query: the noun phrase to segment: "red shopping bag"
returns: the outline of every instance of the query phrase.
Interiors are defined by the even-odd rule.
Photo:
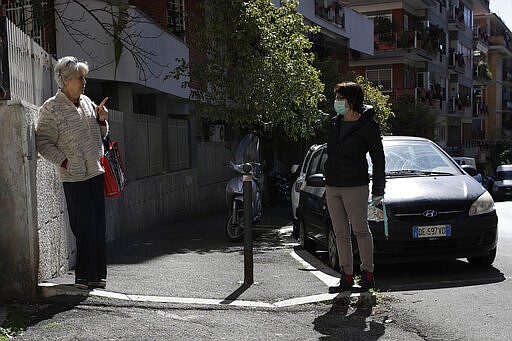
[[[106,197],[119,197],[124,188],[126,181],[126,175],[120,152],[119,147],[117,142],[112,142],[108,139],[105,145],[108,146],[104,155],[101,160],[102,165],[105,171],[104,176],[104,185],[105,193]]]

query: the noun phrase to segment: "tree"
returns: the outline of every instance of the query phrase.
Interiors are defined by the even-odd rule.
[[[325,99],[323,94],[324,86],[320,79],[319,71],[313,66],[314,55],[307,51],[313,46],[308,36],[318,32],[318,28],[308,26],[304,24],[302,15],[297,12],[298,0],[282,0],[279,8],[267,0],[209,0],[204,2],[204,17],[191,20],[195,25],[191,29],[196,33],[190,47],[203,57],[187,62],[180,60],[180,65],[168,75],[177,78],[185,75],[199,86],[192,90],[191,96],[200,103],[195,109],[198,113],[210,119],[226,121],[234,127],[257,131],[262,135],[278,136],[295,141],[313,135],[316,127],[323,126],[325,115],[317,106]],[[190,80],[183,85],[190,86]]]
[[[380,125],[381,133],[386,136],[390,131],[389,127],[388,120],[393,118],[395,114],[392,110],[392,105],[389,101],[389,95],[384,95],[381,91],[382,86],[376,86],[366,78],[360,75],[355,77],[355,82],[359,84],[362,88],[364,95],[365,99],[365,103],[374,107],[375,113],[375,118]]]
[[[435,130],[437,126],[436,118],[436,114],[432,112],[429,106],[416,102],[414,96],[409,95],[398,98],[399,99],[394,106],[395,117],[390,120],[391,132],[394,135],[407,135],[424,137],[433,140],[435,139]]]

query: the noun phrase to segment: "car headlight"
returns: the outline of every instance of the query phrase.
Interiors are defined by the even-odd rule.
[[[469,210],[469,216],[472,216],[479,215],[491,212],[495,210],[494,202],[490,194],[486,191],[472,204]]]

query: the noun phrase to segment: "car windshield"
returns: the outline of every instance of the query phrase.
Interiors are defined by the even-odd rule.
[[[499,181],[508,180],[512,180],[512,171],[498,171],[496,174],[496,180]]]
[[[441,175],[454,175],[461,173],[449,156],[445,154],[437,147],[433,144],[427,141],[403,141],[399,140],[389,141],[384,140],[383,142],[386,164],[385,170],[387,176],[418,176]],[[372,174],[372,164],[369,155],[367,155],[368,165],[369,165],[368,172]]]

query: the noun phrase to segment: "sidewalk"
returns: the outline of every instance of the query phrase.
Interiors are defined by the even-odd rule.
[[[61,277],[40,284],[41,295],[46,297],[58,295],[92,295],[146,302],[165,302],[275,307],[330,300],[338,295],[327,294],[327,286],[336,284],[337,278],[335,272],[307,253],[297,248],[296,240],[291,236],[290,214],[283,208],[266,208],[263,214],[263,221],[254,228],[254,285],[244,285],[244,260],[243,243],[232,243],[227,241],[224,234],[225,214],[221,213],[181,220],[159,227],[128,236],[107,245],[108,263],[107,290],[81,290],[73,287],[74,275],[72,271]]]

